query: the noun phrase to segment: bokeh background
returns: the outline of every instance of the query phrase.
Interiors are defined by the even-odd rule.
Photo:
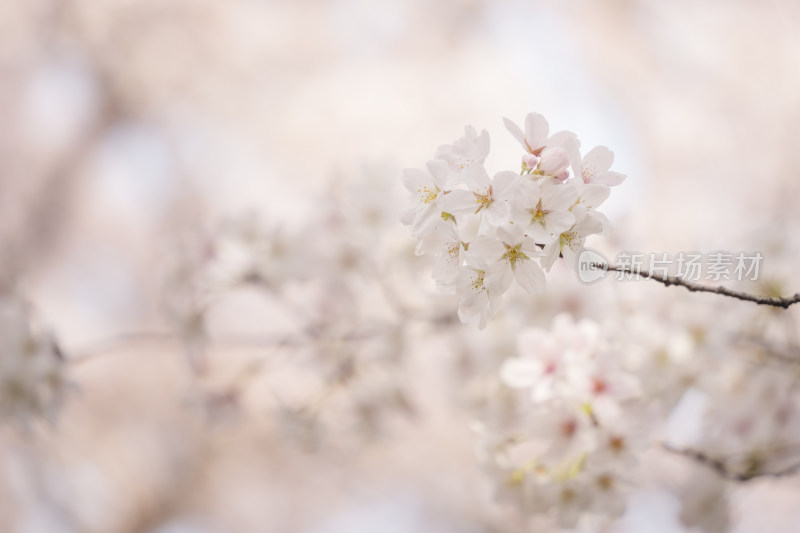
[[[490,169],[517,168],[519,147],[501,125],[504,115],[520,123],[529,110],[545,114],[554,130],[576,131],[586,148],[603,143],[616,153],[614,169],[630,176],[603,207],[616,231],[597,245],[606,251],[757,250],[765,253],[764,276],[785,294],[797,292],[800,107],[800,3],[788,1],[589,1],[253,0],[32,0],[0,3],[0,286],[23,293],[55,336],[65,357],[70,388],[55,421],[0,428],[0,530],[23,532],[190,532],[257,531],[309,533],[431,531],[473,532],[547,530],[492,502],[491,487],[475,461],[470,427],[491,376],[528,319],[545,326],[559,310],[602,314],[607,294],[622,291],[641,304],[664,288],[629,286],[582,287],[566,272],[553,282],[553,292],[521,311],[517,305],[482,334],[458,324],[452,301],[435,297],[426,262],[413,258],[413,242],[396,217],[407,196],[399,184],[402,167],[422,167],[438,146],[459,137],[467,123],[491,133]],[[737,500],[736,531],[797,531],[797,482],[751,488]],[[676,501],[656,489],[642,493],[618,531],[681,531]]]

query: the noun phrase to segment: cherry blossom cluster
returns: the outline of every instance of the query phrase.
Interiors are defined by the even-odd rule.
[[[471,126],[465,127],[465,135],[451,144],[439,147],[426,169],[405,169],[403,176],[404,185],[412,195],[412,204],[400,217],[419,241],[416,253],[434,256],[433,278],[441,292],[458,295],[458,313],[462,322],[476,322],[481,329],[499,307],[503,295],[514,281],[529,293],[535,294],[545,290],[545,274],[560,256],[573,268],[588,235],[603,233],[609,228],[608,218],[596,210],[609,195],[610,187],[621,183],[626,176],[610,170],[614,154],[604,146],[597,146],[582,157],[578,137],[565,130],[549,136],[549,125],[543,116],[531,112],[525,119],[524,131],[507,118],[504,124],[524,149],[519,171],[504,170],[490,176],[484,165],[490,149],[489,134],[484,130],[479,133]]]
[[[498,371],[499,388],[487,388],[491,397],[475,425],[479,455],[493,483],[497,499],[529,516],[557,521],[562,527],[612,522],[622,514],[633,493],[643,489],[658,453],[684,456],[675,466],[700,468],[677,469],[661,482],[672,487],[681,504],[681,521],[688,527],[700,526],[710,519],[718,526],[731,520],[726,492],[732,482],[794,473],[800,464],[797,444],[800,440],[800,393],[796,386],[796,359],[789,359],[791,341],[782,342],[763,309],[742,320],[741,311],[724,306],[679,312],[655,309],[609,310],[602,327],[591,320],[576,321],[568,314],[557,315],[549,329],[524,329],[516,338],[516,354],[503,362]],[[742,324],[729,332],[716,327],[721,323]],[[768,324],[771,344],[763,344]]]
[[[483,454],[496,484],[498,499],[511,502],[528,514],[554,513],[563,527],[573,527],[584,513],[618,517],[624,512],[626,496],[632,486],[633,467],[637,464],[637,458],[648,444],[640,419],[635,413],[643,398],[641,384],[637,375],[625,366],[596,323],[586,320],[575,323],[570,315],[562,314],[555,318],[550,330],[528,329],[518,337],[518,355],[505,361],[499,373],[505,386],[523,394],[518,411],[510,424],[503,427],[482,426]]]

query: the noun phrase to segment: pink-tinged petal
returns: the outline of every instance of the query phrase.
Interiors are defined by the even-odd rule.
[[[491,264],[499,260],[505,252],[505,248],[498,240],[491,238],[481,238],[471,241],[466,254],[469,261],[487,265]]]
[[[501,366],[499,373],[501,381],[507,386],[513,388],[525,388],[533,386],[541,376],[541,364],[537,361],[532,360],[519,357],[506,359]]]
[[[475,195],[470,191],[462,190],[454,190],[442,196],[442,209],[446,212],[455,215],[464,215],[474,213],[478,206]]]
[[[539,265],[531,258],[526,260],[518,261],[514,269],[514,276],[518,284],[529,293],[534,294],[542,292],[546,285],[544,273]]]
[[[556,180],[548,180],[543,183],[541,187],[542,193],[542,199],[543,207],[550,211],[562,210],[566,210],[574,204],[578,197],[578,190],[571,184],[565,184]]]
[[[525,144],[525,137],[523,132],[514,122],[509,119],[504,117],[503,120],[507,130],[524,146]]]
[[[572,212],[565,210],[561,211],[553,211],[547,215],[545,225],[546,231],[551,234],[559,234],[571,228],[575,222],[575,216]]]
[[[549,147],[542,150],[538,169],[551,176],[559,174],[569,166],[569,160],[567,151],[565,149],[556,147]]]
[[[443,189],[454,173],[446,162],[440,159],[436,159],[428,161],[427,166],[429,172],[436,187],[440,189]]]
[[[594,181],[594,183],[609,186],[616,186],[620,184],[625,180],[627,176],[617,172],[610,171],[599,174]]]
[[[602,204],[608,197],[610,193],[610,189],[606,185],[592,184],[587,184],[582,188],[579,201],[585,206],[590,209],[595,208]]]
[[[585,171],[588,167],[596,175],[608,171],[613,163],[614,157],[613,152],[604,146],[597,146],[588,152],[584,158],[582,163]],[[592,182],[590,180],[586,182]]]
[[[525,153],[522,157],[522,166],[523,170],[530,170],[534,169],[538,166],[540,158],[530,153]]]
[[[485,168],[481,165],[474,165],[464,169],[462,172],[462,179],[472,191],[483,193],[491,184],[491,180]]]
[[[564,149],[567,153],[570,164],[573,168],[581,164],[580,143],[576,134],[569,131],[561,131],[554,134],[547,140],[546,145],[548,147],[559,147]]]
[[[553,176],[555,179],[561,182],[565,182],[568,180],[569,176],[569,170],[568,168],[564,168],[564,169]]]
[[[510,171],[502,171],[495,174],[494,179],[492,182],[492,194],[495,199],[507,199],[516,193],[515,189],[520,182],[520,178],[517,173]]]
[[[545,118],[541,115],[537,113],[530,113],[526,116],[525,123],[525,141],[530,152],[535,153],[545,145],[549,130],[549,126]]]

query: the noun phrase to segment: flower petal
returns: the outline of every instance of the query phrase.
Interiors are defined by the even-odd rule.
[[[610,189],[607,186],[593,183],[592,184],[588,184],[582,188],[579,201],[588,209],[595,208],[602,204],[608,197],[610,193]]]
[[[523,132],[514,122],[509,119],[504,117],[503,120],[506,127],[509,132],[524,146],[525,142],[525,137]]]
[[[518,261],[514,269],[514,276],[518,284],[531,294],[543,292],[546,284],[544,273],[539,265],[531,258],[526,260]]]
[[[517,186],[520,182],[520,178],[517,173],[510,171],[503,171],[496,173],[492,182],[492,194],[495,199],[507,199],[515,194]]]
[[[575,216],[572,212],[564,210],[565,211],[554,211],[548,214],[545,221],[545,228],[548,233],[553,234],[559,234],[571,228],[575,222]]]
[[[499,260],[505,252],[505,248],[498,240],[491,238],[479,238],[469,243],[469,245],[466,256],[469,261],[473,264],[480,265],[480,264],[487,265],[491,264]]]
[[[591,170],[593,175],[598,175],[601,173],[608,171],[612,164],[613,164],[614,156],[613,152],[604,146],[596,146],[585,155],[582,162],[585,173],[587,168]],[[587,183],[592,182],[592,180],[586,181],[584,173],[584,179]]]
[[[433,178],[423,171],[415,168],[409,168],[403,170],[402,180],[407,190],[416,196],[420,194],[420,188],[427,187],[432,190],[435,185]]]
[[[547,121],[543,116],[537,113],[530,113],[526,116],[525,123],[525,140],[529,151],[533,153],[539,151],[544,145],[547,139],[549,128]]]
[[[597,176],[594,182],[595,183],[608,186],[615,186],[620,184],[628,177],[625,175],[617,172],[610,171],[601,173]]]
[[[578,190],[570,183],[566,184],[554,179],[549,179],[542,183],[541,187],[542,195],[542,202],[544,207],[548,210],[554,211],[561,210],[565,210],[569,208],[574,204],[578,197]]]
[[[549,272],[559,255],[561,247],[560,238],[557,238],[552,242],[546,245],[543,251],[543,255],[541,259],[541,263],[545,270]]]
[[[475,195],[471,191],[463,190],[454,190],[442,196],[442,209],[448,213],[455,215],[473,214],[478,206]]]
[[[472,191],[474,191],[483,193],[491,184],[491,180],[485,168],[481,165],[474,165],[464,169],[462,172],[462,179]]]
[[[440,159],[435,159],[428,161],[427,166],[429,172],[432,177],[432,180],[439,189],[443,189],[451,177],[455,173],[451,171],[450,166],[444,161]]]

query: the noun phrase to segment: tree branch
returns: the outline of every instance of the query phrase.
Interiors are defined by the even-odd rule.
[[[693,460],[715,471],[723,478],[735,481],[746,482],[759,477],[772,477],[776,478],[789,476],[800,472],[800,462],[796,462],[781,470],[772,471],[752,470],[738,471],[731,468],[724,459],[711,456],[702,451],[689,448],[679,448],[662,442],[661,447],[665,450],[675,454],[680,455]]]
[[[615,265],[609,265],[602,263],[590,263],[593,268],[622,273],[632,274],[656,281],[668,287],[673,285],[683,287],[692,292],[703,292],[712,293],[758,304],[779,307],[786,309],[795,304],[800,302],[800,292],[790,297],[767,297],[754,295],[729,289],[723,286],[709,286],[690,281],[674,276],[664,276],[659,274],[655,274],[644,270],[634,270]]]

